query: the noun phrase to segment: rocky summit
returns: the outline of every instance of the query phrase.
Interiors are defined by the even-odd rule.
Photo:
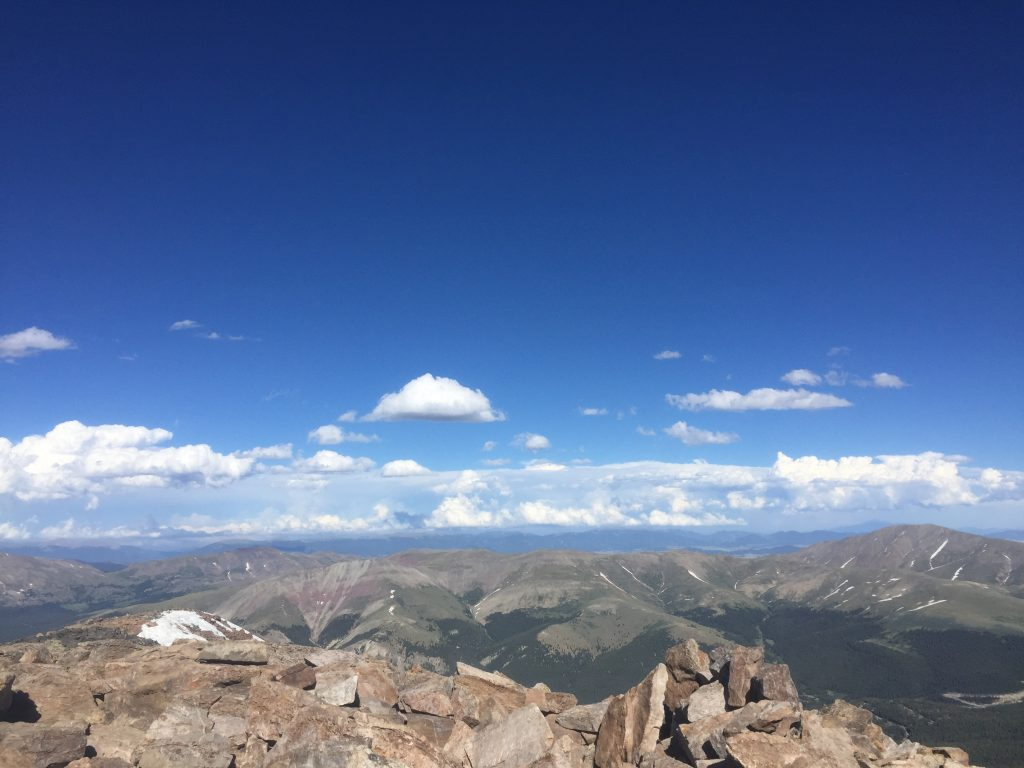
[[[579,703],[572,694],[554,692],[541,683],[529,688],[500,673],[460,663],[450,677],[407,664],[384,651],[358,653],[265,642],[212,615],[178,614],[89,622],[33,641],[0,646],[0,765],[4,768],[277,768],[392,767],[425,768],[618,768],[629,765],[650,768],[952,768],[970,765],[967,753],[955,747],[926,747],[908,740],[897,744],[882,731],[869,711],[839,700],[820,710],[804,709],[786,665],[766,663],[761,647],[703,649],[692,639],[667,649],[663,661],[628,691],[596,703]]]

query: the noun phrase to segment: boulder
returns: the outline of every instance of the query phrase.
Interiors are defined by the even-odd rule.
[[[258,641],[222,641],[208,643],[197,653],[197,660],[203,663],[223,664],[264,665],[268,663],[269,658],[268,649],[266,643]]]
[[[387,708],[392,708],[398,703],[399,697],[390,668],[386,664],[379,662],[366,662],[357,665],[355,669],[358,678],[357,689],[360,705],[364,706],[373,700]]]
[[[685,708],[689,701],[691,696],[700,688],[700,684],[695,680],[691,679],[677,680],[670,675],[667,681],[664,705],[670,712],[675,713]]]
[[[691,638],[670,648],[665,654],[665,664],[675,681],[694,680],[705,683],[712,681],[709,655],[701,650],[695,640]]]
[[[716,681],[708,685],[702,686],[689,696],[686,712],[686,720],[692,724],[706,718],[725,713],[726,709],[725,689],[720,682]]]
[[[264,679],[255,679],[250,685],[247,729],[248,733],[264,741],[278,741],[285,727],[297,713],[317,704],[318,700],[313,693]]]
[[[746,731],[726,737],[726,748],[731,759],[739,768],[817,768],[835,768],[835,763],[826,756],[811,753],[799,741],[769,734]]]
[[[403,711],[423,713],[443,717],[450,717],[453,713],[451,698],[452,689],[451,682],[448,678],[432,673],[419,673],[406,681],[398,696],[398,705]]]
[[[727,737],[740,733],[749,729],[764,732],[778,732],[785,735],[799,719],[801,713],[788,702],[761,701],[748,704],[741,708],[701,719],[695,722],[679,725],[675,735],[677,749],[692,763],[699,759],[728,757],[726,746]]]
[[[137,763],[138,768],[230,768],[234,761],[234,755],[229,751],[219,751],[208,748],[182,744],[154,744],[143,747]]]
[[[0,718],[4,717],[9,709],[13,699],[13,684],[16,678],[14,674],[0,667]]]
[[[755,699],[764,700],[787,701],[795,705],[800,705],[799,694],[791,676],[788,664],[762,664],[753,684],[753,694]]]
[[[623,765],[638,765],[644,755],[653,751],[657,743],[660,729],[664,722],[664,706],[665,690],[669,673],[665,664],[659,664],[644,680],[625,694],[612,699],[598,732],[594,759],[596,768],[616,768]]]
[[[90,686],[85,684],[80,673],[53,665],[20,666],[17,670],[17,689],[24,692],[34,705],[39,715],[39,721],[48,724],[61,724],[71,722],[95,723],[103,720],[103,714],[96,704]]]
[[[727,671],[726,702],[729,707],[737,708],[742,707],[748,702],[753,682],[758,675],[763,658],[763,649],[759,647],[736,646],[732,652]]]
[[[478,729],[466,745],[465,750],[473,768],[515,768],[528,765],[542,758],[554,744],[554,737],[540,709],[534,705],[528,705],[511,712],[505,717]]]
[[[579,732],[583,732],[596,734],[606,713],[611,700],[610,698],[594,704],[576,706],[557,714],[554,720],[562,727]]]
[[[931,748],[931,754],[942,756],[964,766],[970,766],[970,760],[969,755],[965,750],[955,747],[944,746]]]
[[[312,689],[316,685],[315,669],[313,666],[304,662],[300,662],[287,668],[274,676],[274,680],[290,686],[306,690]]]
[[[845,730],[857,750],[874,758],[884,758],[897,748],[897,744],[874,722],[873,714],[869,711],[838,699],[821,711],[822,722],[827,727],[837,726]]]
[[[468,668],[475,673],[462,672],[454,678],[451,701],[453,716],[472,726],[488,723],[502,718],[509,713],[526,705],[525,689],[507,678],[460,664],[460,670]]]
[[[67,724],[51,725],[19,722],[17,723],[0,723],[0,766],[7,768],[47,768],[64,765],[85,756],[87,747],[85,724]]]
[[[360,656],[354,652],[334,649],[319,649],[308,653],[303,657],[305,662],[310,665],[316,667],[321,667],[338,663],[357,664],[360,660]]]
[[[19,660],[21,664],[50,664],[54,663],[53,653],[44,645],[34,645],[27,649],[21,656]]]
[[[98,757],[123,760],[130,763],[137,750],[146,741],[146,732],[130,725],[116,724],[96,724],[91,727],[88,736],[88,744]]]
[[[317,670],[316,679],[315,695],[324,702],[337,706],[346,706],[356,704],[359,676],[347,668],[335,669]]]

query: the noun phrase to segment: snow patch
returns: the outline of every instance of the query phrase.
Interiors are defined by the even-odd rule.
[[[599,572],[600,577],[606,581],[606,582],[612,586],[625,594],[628,594],[620,587],[612,582],[603,572]]]
[[[854,560],[856,556],[854,556],[850,558],[840,566],[840,569],[844,569],[848,564]]]
[[[944,548],[948,543],[949,539],[945,539],[939,546],[932,554],[929,558],[929,570],[933,570],[934,566],[932,566],[932,561]]]
[[[960,566],[956,571],[951,578],[951,581],[955,581],[959,576],[964,567],[965,566]]]
[[[168,610],[141,627],[138,637],[154,641],[161,645],[168,646],[179,640],[194,640],[204,642],[214,639],[227,639],[224,629],[234,633],[243,632],[252,639],[262,641],[262,639],[227,620],[212,616],[205,617],[194,611],[186,610]]]
[[[708,584],[710,583],[704,580],[704,579],[700,577],[691,570],[687,568],[687,571],[691,576],[699,581],[703,582],[702,583]]]
[[[946,599],[940,599],[938,600],[931,600],[927,603],[914,608],[908,610],[907,612],[912,612],[920,610],[941,603],[946,602]]]

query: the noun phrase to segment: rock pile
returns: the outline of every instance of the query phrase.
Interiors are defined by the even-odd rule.
[[[909,742],[896,744],[874,723],[871,713],[840,701],[819,712],[803,709],[786,665],[765,663],[761,648],[716,649],[708,655],[692,639],[668,650],[664,662],[626,693],[595,704],[579,705],[572,694],[553,692],[541,683],[528,688],[501,674],[461,664],[450,678],[417,668],[399,669],[382,659],[340,651],[248,640],[180,641],[164,648],[128,636],[63,643],[53,640],[0,646],[0,766],[7,768],[262,768],[358,766],[425,768],[618,768],[623,766],[721,768],[951,768],[968,765],[968,755],[955,748],[932,749]]]

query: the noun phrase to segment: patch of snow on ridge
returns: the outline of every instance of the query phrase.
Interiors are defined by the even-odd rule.
[[[929,558],[929,570],[933,569],[932,561],[944,548],[948,543],[948,539],[945,539],[939,546],[932,554]]]
[[[850,558],[840,566],[840,569],[844,569],[847,565],[854,560],[856,556],[854,556]]]
[[[709,584],[710,583],[706,581],[700,577],[691,570],[687,568],[687,571],[691,576],[699,581],[703,582],[701,583]]]
[[[955,581],[959,576],[964,567],[965,566],[960,566],[956,571],[953,576],[952,575],[951,581]]]
[[[234,640],[240,635],[247,639],[262,641],[262,639],[227,620],[209,614],[201,615],[195,611],[185,610],[167,610],[141,627],[138,637],[154,641],[163,646],[169,646],[180,640],[193,640],[204,642],[216,639],[228,639],[230,634]]]

